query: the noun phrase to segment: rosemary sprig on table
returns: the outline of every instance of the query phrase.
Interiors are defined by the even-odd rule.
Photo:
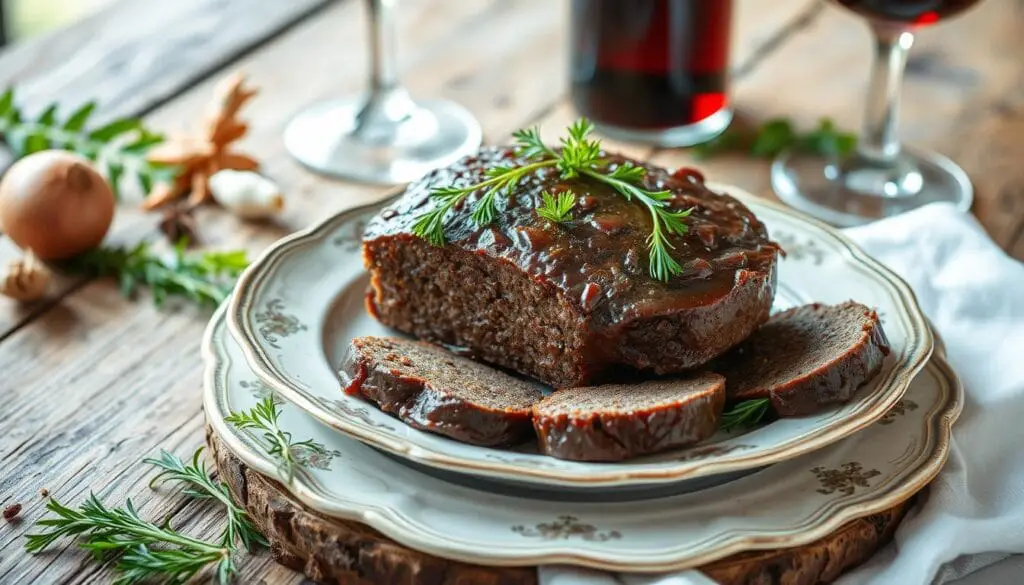
[[[730,431],[741,428],[748,428],[760,422],[768,415],[770,403],[769,399],[753,399],[740,402],[736,404],[729,410],[723,413],[721,419],[720,428],[726,431]]]
[[[213,499],[219,501],[225,508],[227,515],[227,523],[221,541],[222,546],[233,547],[236,540],[240,540],[247,550],[252,551],[257,543],[266,547],[269,543],[253,524],[245,510],[234,502],[226,484],[213,479],[208,473],[202,455],[204,449],[201,447],[195,451],[190,465],[186,465],[181,459],[163,449],[159,459],[147,458],[142,461],[163,470],[150,481],[150,487],[154,488],[160,484],[169,481],[179,482],[185,485],[184,494],[195,499]]]
[[[786,150],[790,150],[823,156],[843,156],[852,152],[856,146],[857,139],[854,134],[837,129],[833,121],[826,118],[821,119],[815,129],[807,133],[801,133],[796,130],[790,120],[783,118],[775,118],[767,121],[758,128],[754,129],[737,124],[732,125],[716,138],[691,148],[690,152],[698,158],[706,158],[726,152],[738,152],[761,158],[772,158]]]
[[[169,296],[181,296],[205,306],[217,306],[227,298],[234,284],[234,280],[248,265],[245,251],[212,252],[190,255],[185,252],[186,242],[182,241],[174,249],[170,257],[154,253],[147,242],[142,242],[131,248],[117,247],[101,247],[70,260],[64,266],[71,271],[102,277],[112,277],[118,279],[123,294],[131,298],[142,284],[150,287],[156,305],[161,306]]]
[[[80,546],[92,552],[95,558],[102,560],[117,558],[115,569],[119,574],[116,584],[134,584],[158,578],[171,583],[185,583],[208,565],[215,564],[217,581],[226,585],[236,571],[231,555],[231,549],[220,544],[214,544],[187,536],[171,528],[167,522],[157,525],[142,519],[129,498],[123,508],[108,508],[93,493],[78,509],[68,508],[52,497],[46,507],[57,516],[39,520],[36,525],[50,529],[39,533],[27,535],[26,550],[31,553],[41,552],[59,539],[68,536],[82,536]]]
[[[97,106],[96,102],[87,102],[75,110],[66,118],[60,119],[57,104],[52,104],[34,119],[28,119],[16,103],[14,89],[9,89],[0,96],[0,134],[17,159],[45,149],[61,149],[75,152],[95,162],[103,169],[115,194],[119,194],[123,177],[130,176],[136,180],[144,192],[149,192],[155,183],[170,180],[177,172],[175,168],[152,163],[145,158],[149,150],[163,141],[163,136],[147,129],[138,118],[118,119],[92,129],[86,128]]]
[[[682,272],[681,265],[669,254],[673,247],[667,238],[671,234],[684,235],[688,228],[684,220],[691,210],[670,210],[672,195],[669,191],[649,191],[643,185],[645,170],[630,163],[615,166],[602,158],[600,141],[589,137],[594,127],[587,119],[580,119],[570,126],[557,151],[544,143],[537,128],[517,130],[513,135],[517,145],[517,154],[530,162],[521,166],[505,166],[488,169],[485,181],[465,187],[442,187],[431,193],[436,202],[434,208],[417,217],[412,232],[435,245],[443,245],[446,241],[444,230],[446,216],[471,194],[482,191],[483,195],[473,202],[470,218],[479,226],[489,224],[497,214],[497,200],[499,196],[512,197],[514,188],[526,176],[541,168],[553,167],[558,169],[563,180],[584,178],[607,184],[628,201],[634,201],[646,207],[651,217],[652,225],[647,241],[649,254],[649,272],[652,277],[664,281]]]
[[[571,210],[576,205],[577,198],[574,192],[567,190],[555,196],[546,191],[542,193],[542,205],[536,209],[537,214],[543,218],[553,223],[558,224],[565,223],[571,219]]]
[[[258,440],[262,437],[262,445],[269,455],[278,459],[282,471],[290,483],[297,467],[302,464],[303,453],[326,454],[325,448],[313,440],[294,442],[291,433],[282,430],[279,425],[280,408],[275,402],[273,396],[268,396],[248,411],[230,414],[224,419],[240,430],[261,431],[261,435],[252,435]]]

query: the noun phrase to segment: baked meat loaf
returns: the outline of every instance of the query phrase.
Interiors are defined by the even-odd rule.
[[[767,398],[778,416],[800,416],[814,413],[829,405],[850,401],[857,389],[878,373],[889,350],[889,344],[876,312],[859,303],[850,301],[837,305],[812,304],[788,310],[775,315],[748,339],[720,360],[723,366],[714,368],[726,377],[729,402]]]
[[[352,341],[342,369],[346,393],[360,396],[375,403],[383,411],[391,413],[415,428],[449,437],[462,442],[485,446],[501,446],[519,443],[532,437],[531,406],[542,398],[542,393],[532,384],[472,360],[454,355],[443,348],[423,342],[392,338],[362,337]]]
[[[543,168],[522,179],[512,197],[500,197],[494,220],[481,228],[470,217],[470,205],[482,195],[474,193],[446,219],[447,244],[438,248],[413,234],[414,221],[437,203],[429,196],[435,187],[476,185],[495,166],[524,164],[511,148],[491,148],[432,173],[407,188],[402,196],[369,222],[363,241],[363,260],[372,277],[367,309],[386,325],[423,339],[467,349],[477,358],[536,378],[556,387],[582,386],[599,380],[607,370],[621,364],[664,375],[698,367],[743,340],[768,318],[776,287],[777,246],[769,240],[766,228],[746,207],[732,197],[709,190],[695,172],[672,176],[664,169],[633,162],[646,168],[645,188],[669,190],[674,196],[670,204],[675,209],[693,208],[687,235],[669,235],[672,256],[681,262],[685,272],[664,283],[649,276],[646,243],[652,227],[647,209],[589,178],[562,180],[555,168]],[[579,197],[570,222],[556,226],[536,214],[543,191],[561,192],[569,188]],[[616,165],[627,159],[607,155]]]
[[[649,381],[636,384],[612,384],[593,387],[581,387],[558,390],[533,407],[534,424],[541,452],[562,459],[589,461],[617,461],[696,443],[714,434],[718,426],[725,400],[725,378],[707,371],[688,378]]]

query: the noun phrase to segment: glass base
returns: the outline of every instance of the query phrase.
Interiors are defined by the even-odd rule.
[[[933,152],[904,150],[895,163],[883,166],[855,156],[839,161],[795,153],[783,153],[772,163],[771,174],[772,187],[780,199],[792,207],[831,224],[842,227],[855,226],[908,211],[933,202],[949,202],[968,212],[973,200],[973,188],[965,172],[949,158]]]
[[[729,108],[725,108],[691,125],[658,130],[641,130],[605,125],[594,120],[595,128],[602,134],[615,140],[650,144],[663,147],[685,147],[705,142],[721,134],[729,125],[733,117],[733,111]]]
[[[352,98],[315,104],[295,116],[288,124],[284,133],[284,144],[287,151],[303,165],[316,172],[335,177],[377,184],[398,184],[414,181],[434,169],[448,165],[477,150],[482,143],[482,132],[479,124],[469,112],[457,104],[445,101],[411,102],[403,92],[393,95],[364,98]]]

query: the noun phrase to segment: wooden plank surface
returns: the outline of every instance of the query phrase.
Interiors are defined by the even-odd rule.
[[[42,501],[35,495],[41,486],[67,501],[78,501],[91,489],[118,503],[131,496],[147,516],[160,517],[177,510],[175,500],[156,496],[145,487],[148,472],[136,462],[162,447],[184,455],[202,442],[202,419],[199,404],[201,369],[198,346],[206,314],[189,309],[176,313],[158,312],[145,301],[125,303],[109,282],[99,281],[75,290],[0,341],[0,366],[6,406],[0,415],[0,426],[9,431],[1,453],[4,467],[20,471],[0,477],[0,505],[15,500],[23,502],[25,523],[0,534],[0,582],[63,581],[80,583],[97,576],[97,569],[70,545],[37,558],[20,553],[21,537],[29,522],[42,515]],[[404,2],[401,14],[401,62],[407,84],[415,95],[449,97],[466,105],[478,116],[490,141],[502,140],[512,130],[544,116],[554,126],[571,113],[558,105],[564,94],[564,10],[544,0],[509,2],[497,0],[477,3]],[[312,100],[359,90],[365,75],[365,53],[356,49],[366,40],[360,6],[336,5],[237,63],[264,92],[246,112],[255,127],[243,145],[266,162],[266,172],[287,187],[290,207],[275,227],[244,224],[217,210],[204,211],[199,220],[208,243],[219,246],[245,246],[254,250],[333,211],[379,197],[385,189],[332,182],[306,173],[283,154],[279,133],[292,113]],[[173,130],[195,125],[195,112],[205,104],[215,79],[209,79],[148,116],[150,124]],[[757,29],[755,19],[779,29],[808,4],[802,0],[784,3],[769,15],[748,10],[750,21],[740,21],[752,33],[738,51],[739,58],[751,55],[774,36],[771,29]],[[271,584],[297,580],[284,569],[268,566],[268,558],[244,564],[243,583],[258,577]],[[206,537],[217,532],[216,523],[190,506],[174,515],[177,524]],[[132,236],[151,228],[152,218],[126,207],[119,211],[118,237]],[[316,58],[309,58],[310,47],[317,47]]]
[[[100,102],[94,115],[98,124],[119,117],[143,115],[273,36],[298,23],[326,5],[329,0],[178,0],[171,2],[154,2],[150,0],[121,0],[72,27],[52,32],[0,51],[0,87],[17,87],[18,103],[31,115],[56,101],[67,113],[85,101],[95,100]],[[53,304],[44,301],[27,307],[0,299],[0,339]],[[21,254],[7,239],[0,239],[0,264],[4,265]],[[60,278],[53,289],[56,299],[80,284],[80,279]],[[0,149],[0,167],[6,167],[10,158]]]
[[[194,309],[158,312],[144,298],[135,304],[122,300],[110,282],[94,281],[61,289],[49,303],[28,311],[0,302],[0,425],[5,439],[0,443],[0,507],[17,500],[24,505],[22,524],[0,527],[0,583],[84,582],[109,576],[66,542],[53,553],[31,558],[21,552],[23,533],[43,512],[37,489],[44,486],[64,501],[77,502],[93,489],[115,504],[130,496],[148,518],[173,515],[176,527],[209,538],[218,531],[217,514],[150,491],[146,486],[150,472],[137,463],[162,447],[184,456],[202,443],[200,339],[208,314]],[[458,2],[403,0],[399,14],[400,67],[414,96],[444,97],[463,103],[480,119],[488,142],[503,142],[512,129],[540,122],[551,136],[575,116],[565,100],[565,5],[542,0]],[[241,146],[265,162],[265,172],[283,185],[288,199],[286,214],[271,225],[244,223],[217,209],[204,210],[198,217],[205,242],[213,247],[245,247],[254,252],[283,235],[341,209],[381,197],[387,189],[327,180],[304,171],[284,154],[280,136],[285,123],[296,110],[313,101],[362,89],[366,73],[366,33],[361,2],[335,3],[226,67],[245,71],[263,93],[243,112],[253,129]],[[736,100],[744,114],[761,118],[783,113],[808,123],[828,114],[851,126],[859,119],[868,54],[867,35],[861,23],[814,0],[741,0],[737,23]],[[976,166],[1001,169],[997,185],[1018,185],[1011,154],[998,163],[967,151],[967,143],[947,135],[954,129],[973,138],[977,148],[997,151],[981,132],[996,132],[1008,146],[1024,99],[1024,65],[1011,62],[1021,51],[1010,33],[1022,2],[986,2],[978,11],[922,36],[921,46],[942,58],[924,56],[908,85],[907,134]],[[148,123],[171,132],[195,128],[217,76],[181,83],[183,94],[169,88],[137,103],[141,110],[166,101],[148,116]],[[130,76],[133,70],[114,70],[97,63],[93,83],[62,86],[53,81],[38,81],[32,100],[83,99],[99,95],[134,97],[105,89],[103,75]],[[704,163],[715,179],[732,181],[760,193],[768,194],[765,162],[729,157]],[[266,554],[243,561],[241,582],[298,583],[299,576],[272,563]],[[153,233],[154,218],[126,205],[120,211],[113,240],[131,240]],[[17,52],[0,59],[0,71],[45,73],[63,62],[41,49],[35,67],[18,62]],[[617,144],[632,154],[674,165],[688,162],[686,153]],[[981,25],[994,27],[987,39],[1007,55],[990,63],[981,50],[969,46]],[[978,103],[991,103],[1001,118],[968,117]],[[179,75],[184,81],[204,77],[212,67],[192,63],[198,73]],[[1019,231],[1014,218],[1000,222],[1000,233]],[[941,108],[943,127],[932,128],[934,108]],[[189,39],[187,18],[174,34]],[[979,187],[979,209],[995,204],[983,196]],[[1023,205],[1011,195],[1009,205]]]
[[[90,100],[98,100],[97,119],[145,113],[279,32],[301,21],[326,5],[330,0],[178,0],[171,2],[155,2],[151,0],[119,0],[72,27],[46,33],[23,43],[13,45],[0,52],[0,86],[14,85],[28,112],[41,109],[55,100],[70,108]]]

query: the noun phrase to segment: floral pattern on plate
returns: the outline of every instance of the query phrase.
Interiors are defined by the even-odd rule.
[[[359,335],[396,335],[366,314],[365,301],[368,279],[358,247],[350,245],[361,226],[380,209],[379,205],[346,211],[309,230],[288,237],[271,247],[242,277],[226,314],[233,338],[240,341],[249,364],[258,377],[284,397],[323,422],[370,445],[423,465],[511,481],[594,489],[643,483],[650,485],[751,470],[803,454],[842,439],[884,416],[899,400],[932,351],[933,338],[911,292],[902,281],[832,229],[778,205],[728,187],[720,187],[744,201],[789,248],[789,255],[780,262],[776,309],[814,301],[834,303],[852,298],[877,308],[887,316],[885,327],[893,348],[879,375],[849,403],[813,416],[783,419],[744,433],[721,433],[699,445],[615,464],[556,460],[533,452],[507,451],[462,444],[447,438],[412,429],[356,397],[342,394],[337,370],[350,340]]]
[[[299,501],[323,514],[363,522],[401,543],[432,554],[473,563],[515,565],[566,563],[618,571],[662,571],[704,564],[740,550],[797,546],[821,538],[851,519],[885,510],[919,490],[936,475],[948,456],[952,424],[961,410],[962,388],[940,357],[935,357],[912,384],[906,395],[919,406],[886,424],[874,424],[834,444],[713,488],[650,499],[622,501],[607,487],[603,502],[573,498],[548,499],[532,488],[489,489],[472,477],[455,483],[419,471],[399,460],[335,431],[291,404],[283,407],[279,423],[283,432],[316,442],[334,456],[329,466],[306,462],[288,483],[279,466],[250,436],[223,421],[226,413],[251,408],[259,400],[249,383],[253,376],[237,343],[226,334],[222,309],[210,324],[204,343],[205,376],[204,410],[212,430],[232,453],[253,469],[282,483]]]

